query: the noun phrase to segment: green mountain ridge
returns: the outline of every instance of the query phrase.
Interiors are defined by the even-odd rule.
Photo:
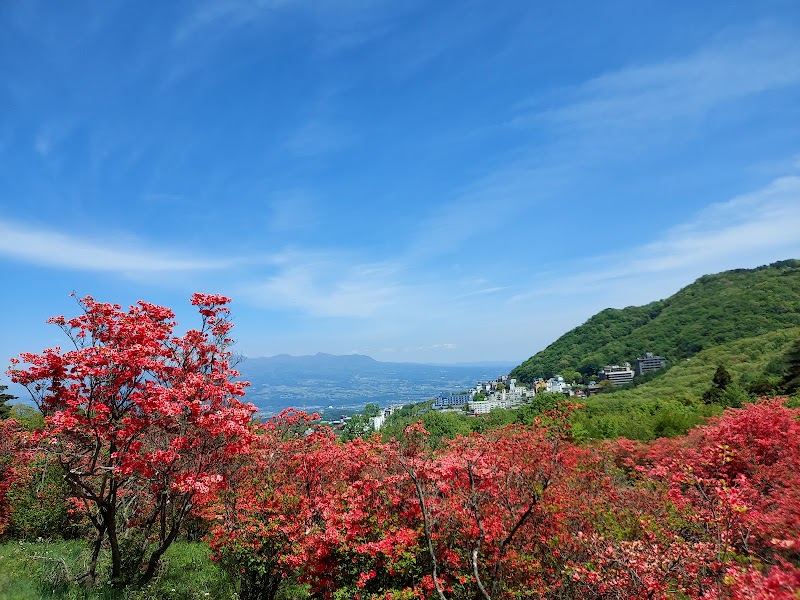
[[[585,375],[594,374],[605,365],[632,362],[647,351],[666,357],[670,366],[694,356],[704,350],[747,338],[754,338],[774,331],[800,326],[800,260],[790,259],[753,269],[737,269],[712,275],[705,275],[668,298],[640,306],[604,310],[591,317],[587,322],[575,328],[512,370],[511,375],[523,382],[530,382],[539,377],[547,378],[567,370],[578,371]]]

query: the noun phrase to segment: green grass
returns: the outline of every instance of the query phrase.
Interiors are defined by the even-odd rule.
[[[48,597],[41,594],[36,582],[30,575],[29,566],[24,554],[18,544],[13,541],[0,545],[0,598],[7,600],[29,600]]]
[[[139,589],[129,589],[117,592],[111,590],[107,583],[100,582],[89,595],[71,580],[85,568],[86,544],[81,541],[56,541],[31,543],[9,542],[0,545],[0,600],[43,600],[47,599],[68,600],[78,599],[99,600],[204,600],[209,599],[232,600],[236,598],[235,587],[227,575],[209,559],[209,547],[201,543],[175,542],[165,555],[158,575],[150,584]]]

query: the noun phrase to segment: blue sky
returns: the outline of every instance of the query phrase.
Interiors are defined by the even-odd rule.
[[[194,324],[187,298],[196,290],[232,296],[239,352],[252,356],[358,352],[386,361],[448,362],[525,359],[602,308],[641,304],[670,295],[705,273],[800,257],[800,7],[797,2],[653,2],[638,0],[604,2],[280,0],[164,2],[30,2],[0,3],[0,262],[3,278],[1,355],[6,358],[65,342],[46,317],[77,312],[71,292],[128,305],[141,298],[175,308],[182,326]]]

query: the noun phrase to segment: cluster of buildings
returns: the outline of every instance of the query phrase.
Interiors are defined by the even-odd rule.
[[[528,399],[535,396],[537,392],[559,393],[568,396],[581,397],[597,393],[603,388],[598,382],[590,382],[586,389],[578,388],[565,380],[563,376],[558,375],[547,380],[538,379],[530,387],[517,384],[517,380],[504,375],[493,381],[484,382],[465,392],[457,393],[444,392],[435,399],[433,409],[438,410],[459,410],[475,415],[485,414],[496,408],[514,408],[522,404]],[[642,357],[638,357],[633,366],[627,362],[620,365],[607,365],[599,373],[600,380],[608,380],[615,386],[621,386],[631,382],[635,376],[662,369],[666,366],[666,358],[647,352]]]
[[[517,380],[506,375],[502,375],[495,380],[480,383],[470,390],[459,393],[444,392],[435,398],[433,410],[457,410],[476,416],[486,414],[497,408],[509,409],[518,407],[540,392],[556,393],[579,398],[598,393],[602,387],[597,383],[592,381],[585,390],[577,387],[566,381],[561,374],[547,380],[539,379],[533,382],[530,386],[518,385]],[[635,376],[662,369],[666,366],[666,359],[648,352],[642,357],[637,358],[633,367],[627,361],[621,365],[607,365],[599,373],[601,380],[608,380],[615,386],[621,386],[631,382]],[[383,409],[377,416],[371,417],[371,425],[374,430],[379,431],[387,418],[403,405],[393,405]],[[334,429],[343,429],[351,417],[343,417],[330,423]]]
[[[455,394],[448,392],[440,394],[435,400],[433,408],[437,410],[461,410],[474,415],[486,414],[496,408],[513,408],[522,404],[529,398],[535,396],[535,388],[531,388],[517,384],[517,380],[506,375],[502,375],[493,381],[480,383],[468,391]]]
[[[621,386],[631,382],[635,376],[638,376],[664,368],[666,365],[666,358],[648,352],[642,357],[638,357],[635,362],[635,366],[633,368],[630,363],[626,362],[621,365],[607,365],[599,373],[601,380],[605,379],[610,381],[616,386]]]
[[[538,380],[535,382],[535,386],[540,389],[549,393],[558,393],[570,396],[575,395],[575,391],[572,385],[564,380],[563,376],[559,375],[551,378],[546,381]]]
[[[509,409],[518,407],[541,392],[556,393],[579,398],[598,393],[602,386],[593,380],[586,388],[576,386],[566,381],[561,374],[546,380],[538,379],[529,386],[518,384],[516,379],[503,374],[495,380],[480,383],[470,390],[458,393],[444,392],[434,399],[433,410],[455,410],[476,416],[486,414],[497,408]],[[631,382],[635,376],[662,369],[666,366],[666,359],[649,352],[637,358],[633,366],[627,362],[620,365],[607,365],[599,372],[600,380],[608,380],[615,386],[621,386]],[[373,429],[379,430],[390,415],[401,408],[401,405],[393,405],[381,410],[380,414],[371,418]],[[332,422],[333,427],[342,429],[349,418],[344,416],[341,420]]]

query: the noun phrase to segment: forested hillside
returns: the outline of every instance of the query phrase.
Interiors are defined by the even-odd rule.
[[[800,337],[800,327],[775,331],[759,336],[737,340],[702,351],[690,359],[679,360],[661,376],[641,385],[591,397],[582,401],[583,409],[576,412],[573,420],[576,435],[585,439],[626,437],[634,439],[652,439],[680,434],[701,423],[704,418],[722,411],[725,406],[735,406],[754,401],[762,395],[772,396],[782,391],[779,384],[787,368],[787,354]],[[715,371],[721,364],[730,375],[731,381],[719,403],[708,404],[703,401],[703,394],[711,387]]]
[[[664,356],[671,363],[693,356],[702,350],[740,339],[759,336],[772,331],[800,325],[800,260],[792,259],[753,269],[739,269],[702,277],[670,297],[643,306],[604,310],[592,317],[585,323],[570,331],[514,369],[510,375],[526,383],[538,377],[546,378],[566,370],[577,370],[586,375],[595,373],[605,365],[631,361],[648,351]]]

